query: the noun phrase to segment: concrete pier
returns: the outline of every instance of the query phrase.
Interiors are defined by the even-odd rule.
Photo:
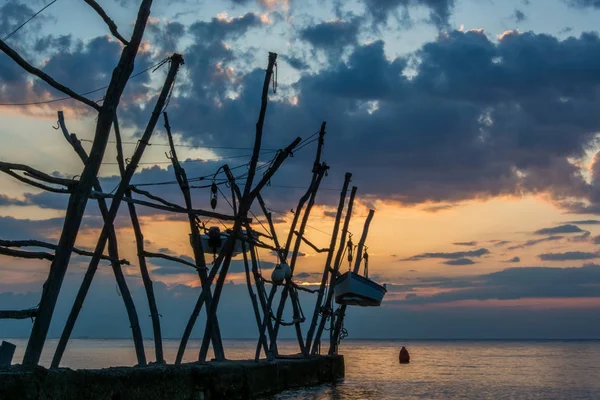
[[[171,365],[140,367],[123,367],[93,370],[73,370],[65,368],[50,370],[42,367],[28,368],[14,366],[0,369],[0,400],[166,400],[246,399],[274,394],[293,388],[311,386],[334,382],[344,378],[344,356],[316,356],[309,359],[280,359],[274,362],[234,361],[214,362],[203,364],[191,363],[177,366]]]

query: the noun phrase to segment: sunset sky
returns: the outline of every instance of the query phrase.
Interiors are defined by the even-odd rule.
[[[261,162],[267,162],[297,136],[308,138],[327,120],[323,160],[332,167],[322,186],[306,234],[318,247],[328,247],[344,172],[352,172],[358,194],[350,230],[357,243],[369,208],[376,210],[368,241],[370,276],[389,287],[383,306],[377,309],[350,309],[347,327],[351,337],[472,338],[600,338],[600,246],[600,48],[598,0],[242,0],[156,0],[134,71],[118,109],[129,156],[149,117],[168,67],[150,68],[176,51],[186,59],[168,106],[169,117],[188,178],[211,174],[225,162],[234,167],[249,162],[268,52],[278,52],[277,93],[270,91]],[[67,126],[89,151],[95,125],[95,111],[73,100],[31,105],[65,96],[19,68],[8,56],[0,54],[0,161],[24,163],[48,173],[74,179],[82,172],[82,164],[56,127],[57,111],[64,110]],[[103,21],[83,1],[59,0],[5,41],[28,61],[80,94],[107,86],[123,45],[110,35]],[[0,238],[58,241],[67,200],[66,195],[44,193],[2,174],[0,180]],[[179,337],[198,293],[198,276],[189,268],[149,259],[167,337]],[[128,337],[129,328],[110,266],[102,264],[73,336]],[[316,143],[311,143],[289,158],[264,193],[281,237],[287,236],[291,211],[309,183]],[[0,257],[0,310],[36,306],[50,262]],[[186,220],[139,207],[147,249],[184,257],[191,257]],[[241,261],[232,265],[221,311],[224,337],[256,337]],[[147,337],[151,332],[129,217],[124,206],[116,222],[122,256],[132,262],[126,272]],[[174,181],[161,120],[133,180],[136,184]],[[58,335],[87,265],[86,258],[73,256],[49,336]],[[1,0],[0,5],[0,37],[4,37],[50,1]],[[131,0],[101,0],[102,5],[125,37],[130,37],[139,2]],[[309,285],[319,281],[325,258],[304,245],[294,280]],[[96,203],[90,200],[77,246],[93,249],[102,221]],[[119,183],[113,135],[101,169],[101,184],[108,193]],[[28,336],[31,321],[0,322],[0,337]],[[146,186],[147,190],[183,205],[177,185]],[[209,190],[194,189],[194,207],[209,209]],[[260,256],[267,276],[277,258],[266,250]],[[306,314],[313,312],[311,295],[302,293]],[[221,195],[217,211],[232,212]],[[87,97],[102,99],[102,89]],[[245,148],[229,151],[219,146]]]

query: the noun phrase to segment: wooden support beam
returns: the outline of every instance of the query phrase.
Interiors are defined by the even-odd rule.
[[[199,270],[203,267],[199,267],[195,264],[183,259],[179,257],[170,256],[165,254],[146,251],[143,251],[143,256],[149,258],[159,258],[163,259],[188,266],[196,270]],[[204,269],[206,268],[205,266]]]
[[[26,64],[20,63],[26,70],[37,75],[56,88],[85,103],[99,111],[97,119],[93,143],[89,155],[89,159],[80,175],[79,183],[71,194],[57,250],[49,272],[48,278],[43,288],[38,315],[34,322],[23,360],[23,365],[37,365],[40,359],[59,294],[83,217],[91,190],[102,162],[114,116],[114,112],[118,106],[121,96],[134,68],[134,63],[145,29],[150,13],[152,0],[142,0],[129,44],[123,49],[118,64],[115,68],[101,106],[77,95],[60,85],[54,85],[55,81],[46,75]],[[17,62],[21,58],[12,56]],[[2,41],[2,49],[6,47]]]
[[[145,362],[143,342],[143,338],[135,305],[121,268],[121,263],[118,262],[119,258],[118,245],[116,233],[114,227],[110,224],[108,235],[108,247],[109,257],[118,287],[126,309],[133,337],[138,363]],[[84,166],[90,158],[75,134],[70,134],[66,125],[63,112],[59,110],[58,115],[58,123],[64,136],[81,160]],[[97,199],[99,209],[104,221],[106,222],[109,210],[105,200],[103,199]],[[103,191],[99,180],[96,179],[93,185],[94,190]],[[89,252],[89,256],[93,257],[95,253]],[[72,250],[76,253],[75,249]]]
[[[207,276],[207,270],[204,252],[201,243],[200,234],[193,210],[192,202],[189,184],[185,170],[181,165],[178,159],[176,150],[172,136],[167,112],[163,112],[163,116],[171,152],[171,159],[175,174],[178,183],[184,199],[188,216],[192,240],[192,248],[199,277],[201,284],[205,283]],[[225,359],[224,351],[218,320],[216,320],[213,329],[210,333],[216,360],[221,361]],[[207,311],[212,299],[210,292],[207,298]]]
[[[37,240],[8,240],[0,239],[0,246],[9,247],[38,247],[51,249],[56,250],[58,246],[54,244],[41,241]],[[121,265],[130,265],[129,261],[125,259],[115,259],[108,256],[103,255],[101,259],[112,262],[115,262]],[[83,250],[73,247],[73,253],[84,256],[92,256],[93,252]]]
[[[54,255],[46,252],[35,252],[19,250],[4,247],[0,247],[0,255],[4,255],[17,258],[33,259],[37,259],[53,261],[56,257]]]
[[[306,340],[306,350],[310,350],[319,315],[321,311],[323,298],[328,279],[329,272],[334,271],[332,267],[333,256],[335,249],[339,227],[346,199],[348,187],[350,183],[352,174],[346,172],[344,183],[341,191],[332,234],[328,253],[316,302]],[[315,345],[320,339],[320,337],[315,340]],[[309,354],[305,350],[305,356]],[[314,354],[316,348],[311,352]]]
[[[336,278],[337,280],[337,272],[339,271],[343,252],[346,245],[346,236],[348,232],[348,227],[351,219],[354,200],[357,189],[356,187],[352,187],[347,210],[341,236],[340,242],[334,263],[332,267],[333,271],[330,278],[327,296],[323,306],[327,310],[332,311],[332,304]],[[321,336],[325,326],[328,316],[323,312],[315,336],[315,337],[311,351],[311,354],[315,354],[320,345]]]
[[[153,288],[153,282],[150,276],[145,257],[144,238],[137,214],[137,211],[133,203],[127,202],[128,209],[134,233],[139,266],[143,284],[147,299],[152,323],[156,362],[160,364],[165,364],[163,350],[162,335],[160,322],[160,318]],[[113,124],[116,142],[117,156],[117,161],[121,177],[125,176],[126,168],[119,123],[117,114],[115,112]],[[125,190],[124,199],[132,199],[132,195],[131,190]]]
[[[9,342],[3,341],[0,345],[0,368],[2,367],[6,367],[11,365],[13,356],[17,346]]]
[[[298,231],[294,231],[294,234],[300,237],[300,239],[304,242],[310,247],[318,253],[324,253],[329,251],[329,248],[319,248],[303,236],[300,236]]]
[[[180,65],[184,63],[182,56],[178,54],[174,54],[171,58],[171,65],[166,79],[156,103],[151,117],[127,168],[116,191],[94,252],[94,256],[91,260],[68,318],[64,329],[58,344],[56,352],[51,365],[53,367],[58,367],[67,343],[84,301],[92,281],[98,265],[99,257],[103,252],[107,242],[109,232],[119,209],[122,200],[129,186],[130,181],[133,176],[146,147],[153,133],[160,114],[166,102],[167,97],[170,92]],[[143,359],[140,364],[145,364],[145,355]]]
[[[37,316],[38,308],[30,308],[32,309],[20,310],[0,310],[0,319],[24,319],[33,318]]]

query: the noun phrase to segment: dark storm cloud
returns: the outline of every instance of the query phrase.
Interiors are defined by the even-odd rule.
[[[48,237],[58,235],[63,226],[63,218],[54,218],[37,220],[25,219],[19,219],[7,216],[2,218],[0,215],[0,239],[16,240],[35,239],[48,241]],[[101,218],[92,216],[88,216],[83,219],[80,229],[97,229],[103,227],[103,222]]]
[[[431,253],[424,253],[420,254],[401,260],[402,261],[417,261],[425,259],[453,259],[451,260],[463,259],[467,257],[481,257],[490,254],[490,250],[483,248],[477,250],[457,252],[445,253],[441,252]]]
[[[434,24],[439,27],[447,26],[455,1],[453,0],[363,0],[369,14],[373,17],[376,22],[381,23],[385,23],[390,15],[396,15],[400,10],[407,14],[409,7],[422,6],[429,8],[430,12],[430,21]]]
[[[535,231],[534,234],[539,235],[547,235],[560,234],[577,233],[584,232],[582,229],[575,225],[571,224],[565,224],[567,225],[562,225],[550,228],[545,228]]]
[[[538,259],[539,258],[544,261],[563,261],[584,260],[588,260],[595,259],[599,257],[598,253],[589,252],[573,251],[568,252],[560,253],[547,253],[538,255]]]
[[[454,279],[431,279],[429,283],[422,280],[419,287],[429,284],[429,287],[447,288],[454,288],[459,290],[446,291],[429,296],[418,296],[403,300],[393,300],[389,303],[406,304],[419,304],[444,303],[462,300],[510,300],[526,298],[557,298],[580,297],[600,297],[600,266],[593,264],[575,268],[523,267],[511,268],[491,274],[476,276],[462,281]]]
[[[282,59],[287,62],[290,66],[297,70],[301,71],[306,70],[310,67],[309,66],[305,61],[298,57],[285,55],[280,55],[281,59]]]
[[[362,20],[358,16],[348,21],[332,21],[322,22],[318,24],[305,27],[300,32],[300,38],[310,43],[315,48],[330,51],[332,55],[339,54],[347,46],[356,45],[358,41],[358,35]]]
[[[476,263],[470,259],[466,258],[460,258],[458,259],[454,259],[443,262],[443,264],[449,265],[452,266],[457,266],[472,265]]]
[[[571,6],[577,8],[593,8],[600,9],[600,0],[564,0]]]
[[[549,237],[538,239],[533,240],[529,240],[521,244],[508,247],[507,249],[509,250],[520,249],[527,247],[529,247],[545,242],[562,240],[565,237],[561,236],[549,236]]]

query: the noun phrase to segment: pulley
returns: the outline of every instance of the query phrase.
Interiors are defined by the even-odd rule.
[[[350,270],[352,266],[351,266],[353,259],[353,254],[354,246],[352,240],[352,235],[353,234],[349,233],[349,239],[347,243],[348,260],[349,264],[349,268]]]

